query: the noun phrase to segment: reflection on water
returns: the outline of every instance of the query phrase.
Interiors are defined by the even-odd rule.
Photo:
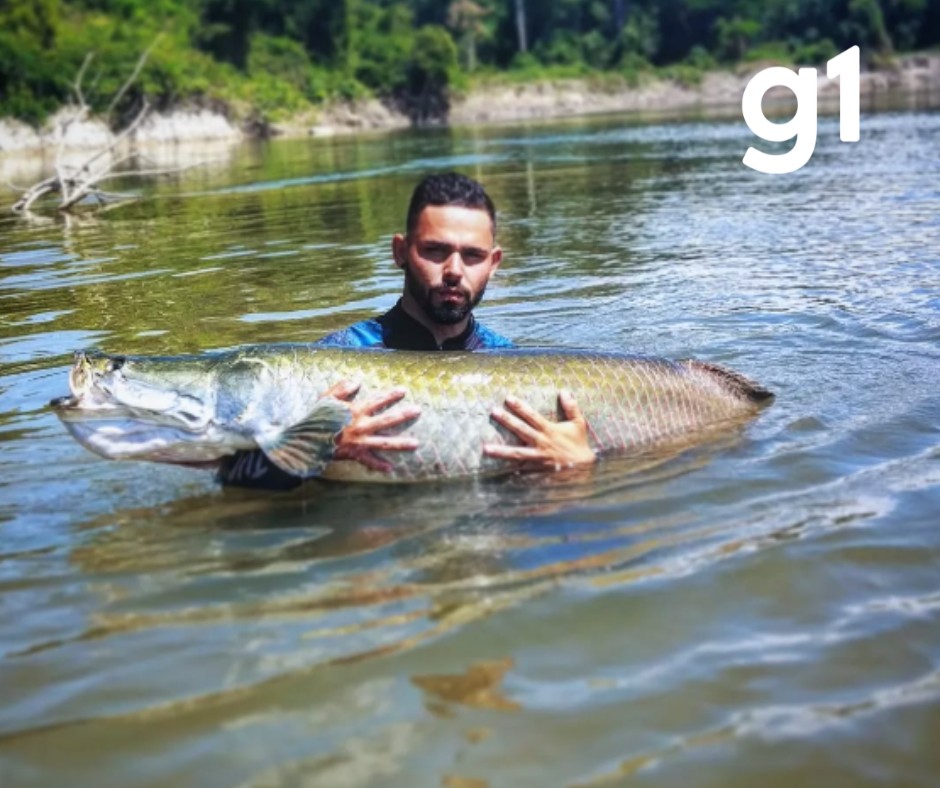
[[[461,675],[436,675],[414,676],[411,681],[425,692],[429,711],[442,716],[448,716],[452,713],[446,704],[456,703],[471,707],[506,710],[511,711],[519,708],[518,704],[506,697],[500,688],[504,675],[514,665],[511,659],[483,662],[472,665]]]
[[[940,766],[933,743],[940,734],[940,636],[937,340],[940,336],[937,114],[864,115],[859,145],[840,145],[835,118],[821,119],[818,149],[808,167],[786,180],[751,173],[739,161],[752,137],[741,122],[688,121],[642,125],[611,118],[342,140],[282,142],[234,149],[229,165],[194,169],[143,188],[148,199],[79,221],[0,219],[0,720],[0,765],[4,785],[77,783],[233,785],[603,785],[636,782],[701,785],[805,782],[931,785]],[[387,249],[418,175],[454,166],[484,180],[500,208],[500,240],[508,256],[479,313],[486,324],[523,342],[698,357],[735,366],[778,393],[776,404],[742,432],[691,450],[605,463],[592,472],[408,487],[358,487],[313,482],[288,495],[219,490],[207,474],[172,467],[101,462],[71,441],[44,404],[63,392],[71,351],[90,346],[132,353],[183,353],[264,341],[306,341],[392,305],[401,284]]]
[[[450,484],[360,489],[314,482],[294,493],[268,497],[235,489],[185,498],[156,507],[128,508],[73,525],[90,535],[69,553],[69,563],[84,576],[95,578],[96,594],[109,601],[73,639],[77,642],[162,626],[278,617],[304,619],[314,614],[325,631],[362,632],[362,638],[337,640],[322,659],[349,659],[372,654],[384,625],[414,624],[427,617],[430,628],[422,637],[478,615],[486,615],[498,599],[501,607],[546,590],[546,584],[578,573],[626,569],[638,578],[665,571],[655,560],[668,554],[667,548],[714,536],[718,529],[690,527],[688,518],[636,517],[623,523],[611,515],[637,509],[683,473],[708,461],[708,455],[702,452],[668,464],[619,460],[592,471]],[[125,588],[126,578],[147,575],[153,584],[164,575],[173,595],[150,598],[149,587],[131,604],[134,591]],[[396,614],[360,620],[363,608],[381,610],[410,600],[421,602],[417,615],[402,619]],[[67,642],[58,638],[12,653],[16,657],[62,647]],[[394,643],[395,649],[413,646],[412,640]]]

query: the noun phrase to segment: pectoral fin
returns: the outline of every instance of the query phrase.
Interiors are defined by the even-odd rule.
[[[298,477],[305,478],[320,476],[333,457],[335,450],[335,439],[340,432],[351,420],[351,410],[346,403],[329,397],[318,401],[309,415],[302,421],[282,431],[258,440],[259,446],[271,462],[284,471]]]

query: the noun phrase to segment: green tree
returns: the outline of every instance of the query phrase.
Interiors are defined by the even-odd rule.
[[[9,114],[29,122],[37,123],[66,99],[69,92],[69,80],[63,72],[62,65],[48,55],[55,45],[61,17],[61,8],[58,0],[5,0],[0,5],[0,114]]]
[[[657,19],[651,12],[638,8],[631,12],[625,24],[620,28],[617,44],[617,61],[621,63],[633,63],[637,61],[651,61],[656,57],[660,43],[660,33]]]
[[[247,66],[251,37],[259,28],[259,5],[253,0],[204,0],[202,18],[204,26],[198,37],[198,44],[217,59],[230,63],[241,69]]]
[[[384,8],[377,5],[364,6],[360,21],[359,50],[355,78],[369,88],[381,95],[389,96],[405,90],[409,76],[408,71],[415,42],[414,18],[412,10],[405,4],[400,2]]]
[[[145,92],[152,103],[166,105],[201,97],[240,102],[266,114],[293,110],[331,96],[351,97],[371,93],[407,103],[416,118],[438,117],[462,71],[495,70],[523,64],[536,76],[544,65],[563,66],[570,74],[585,70],[685,64],[701,71],[719,58],[726,62],[762,56],[818,63],[856,43],[868,54],[940,45],[940,0],[446,0],[113,0],[0,0],[0,112],[37,122],[68,99],[70,84],[87,53],[96,53],[85,83],[94,105],[108,99],[158,33],[163,34],[134,90],[125,99],[128,112]]]
[[[449,109],[449,87],[458,68],[458,56],[456,44],[446,28],[436,25],[426,25],[416,33],[407,72],[407,87],[403,96],[406,106],[413,121],[419,123],[445,119]]]
[[[850,0],[848,8],[849,14],[849,21],[847,26],[853,31],[849,34],[854,36],[860,46],[871,46],[882,52],[890,53],[893,49],[893,44],[887,30],[883,12],[879,0]]]
[[[733,61],[740,60],[756,40],[760,39],[762,31],[762,23],[755,19],[736,17],[731,19],[719,18],[715,25],[717,40],[718,55],[721,59]]]
[[[455,32],[462,43],[465,52],[467,69],[470,73],[476,70],[477,62],[477,40],[486,35],[488,31],[485,20],[489,10],[473,0],[453,0],[449,6],[448,15],[448,27]]]
[[[61,16],[61,6],[59,0],[3,0],[0,4],[0,29],[6,34],[27,39],[30,43],[34,42],[46,49],[53,47]]]
[[[518,52],[525,54],[528,50],[528,38],[525,0],[514,0],[515,23],[518,39]]]

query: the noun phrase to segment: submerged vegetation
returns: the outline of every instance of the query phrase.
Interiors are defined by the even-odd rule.
[[[314,108],[325,100],[377,96],[398,106],[419,122],[446,115],[449,95],[485,80],[522,80],[612,74],[632,80],[649,69],[665,69],[665,75],[689,83],[707,69],[744,60],[819,63],[856,43],[870,59],[888,59],[892,53],[940,44],[940,3],[930,0],[517,0],[105,0],[1,0],[0,5],[0,114],[38,123],[68,100],[71,81],[89,52],[95,52],[96,71],[89,79],[88,100],[94,109],[106,104],[142,51],[153,45],[147,66],[119,109],[130,115],[145,96],[160,109],[187,102],[225,105],[241,116],[263,122]]]

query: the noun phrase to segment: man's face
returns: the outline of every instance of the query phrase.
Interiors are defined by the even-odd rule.
[[[482,299],[488,281],[500,264],[502,253],[494,244],[492,225],[489,215],[485,210],[450,206],[428,206],[420,214],[414,232],[407,238],[397,234],[393,240],[393,250],[396,264],[405,271],[406,290],[433,323],[452,325],[463,320]]]

